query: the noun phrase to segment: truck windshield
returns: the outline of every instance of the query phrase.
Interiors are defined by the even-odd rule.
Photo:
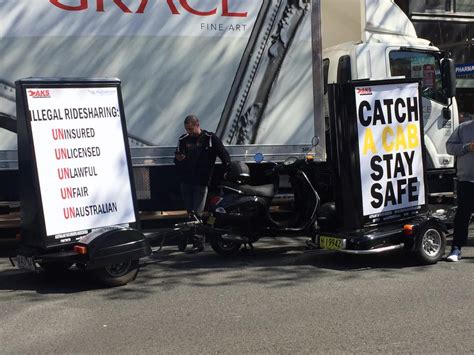
[[[447,105],[448,99],[444,92],[441,75],[439,59],[436,53],[428,52],[420,52],[410,51],[396,50],[390,52],[389,56],[391,76],[403,76],[407,78],[412,78],[422,80],[422,95],[427,98]]]

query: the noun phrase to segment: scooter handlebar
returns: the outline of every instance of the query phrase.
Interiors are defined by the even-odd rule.
[[[307,160],[304,158],[300,159],[295,159],[290,163],[286,163],[289,161],[287,160],[284,162],[280,163],[275,166],[274,171],[277,173],[281,173],[293,171],[299,169],[299,168],[307,163]]]

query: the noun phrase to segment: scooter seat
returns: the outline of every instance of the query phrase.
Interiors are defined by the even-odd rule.
[[[272,198],[276,193],[275,184],[269,184],[257,186],[247,185],[241,185],[236,183],[228,182],[224,184],[223,183],[222,187],[227,187],[233,190],[241,191],[244,195],[265,197]]]

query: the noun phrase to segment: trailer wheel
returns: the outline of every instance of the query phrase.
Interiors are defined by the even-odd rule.
[[[108,265],[100,269],[94,270],[95,275],[102,284],[113,287],[126,285],[128,282],[132,281],[136,278],[139,268],[139,263],[138,258],[134,260],[129,260],[122,263]]]
[[[178,238],[177,246],[179,251],[184,252],[186,249],[188,242],[188,235],[186,234],[180,234]]]
[[[240,250],[241,244],[242,243],[231,241],[226,241],[219,237],[212,237],[210,240],[211,247],[212,247],[214,251],[220,255],[225,256],[230,256],[234,255]]]
[[[446,238],[442,230],[436,225],[432,223],[428,223],[420,229],[417,238],[417,242],[416,255],[419,261],[423,264],[434,264],[438,262],[443,256],[445,251],[446,243]]]
[[[40,262],[39,265],[48,273],[49,273],[53,274],[66,272],[73,264],[72,262],[66,262],[53,261],[49,262]]]

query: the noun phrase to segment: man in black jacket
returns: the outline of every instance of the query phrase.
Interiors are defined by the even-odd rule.
[[[194,115],[190,115],[185,118],[184,126],[187,133],[179,137],[177,148],[174,161],[176,166],[177,173],[181,184],[181,193],[187,210],[189,214],[194,213],[200,216],[204,209],[209,186],[213,171],[216,157],[219,157],[225,167],[225,172],[230,164],[230,158],[229,154],[218,137],[214,133],[206,131],[200,128],[199,119]],[[201,251],[203,247],[201,243],[195,247],[196,251]]]

